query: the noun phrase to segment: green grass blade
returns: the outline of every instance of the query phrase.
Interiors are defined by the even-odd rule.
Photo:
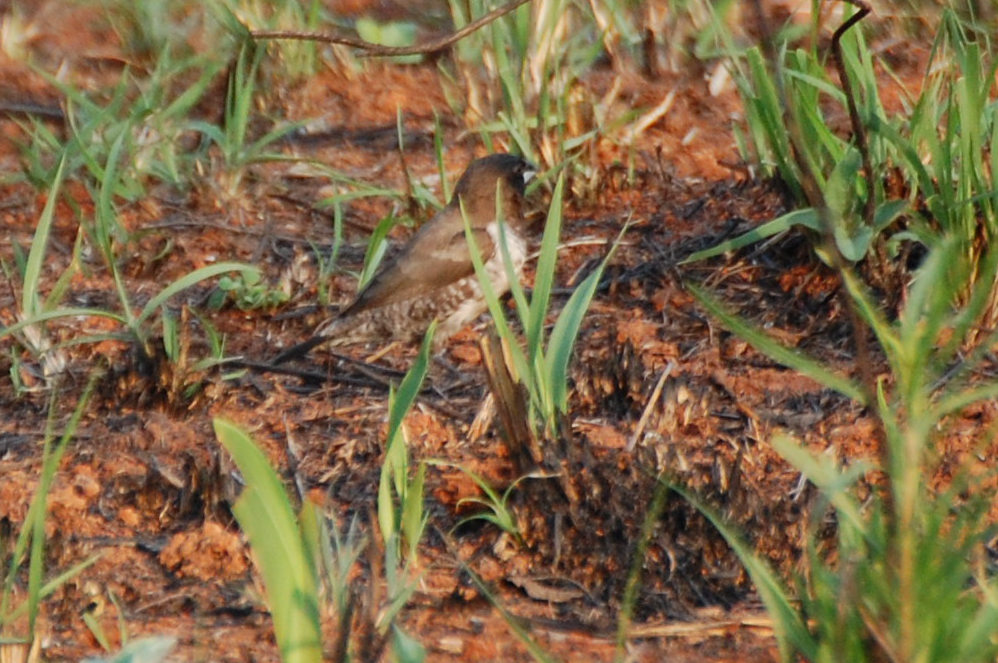
[[[393,653],[396,663],[421,663],[426,660],[427,650],[420,642],[403,631],[397,624],[393,624],[392,629]]]
[[[790,662],[792,651],[798,652],[807,660],[814,661],[818,652],[817,645],[806,624],[795,609],[788,591],[783,587],[779,578],[770,568],[723,518],[691,492],[677,485],[668,484],[671,489],[683,497],[711,522],[724,538],[738,556],[752,580],[767,611],[773,620],[774,628],[782,660]]]
[[[398,390],[392,390],[389,395],[389,411],[388,434],[384,459],[380,474],[377,501],[377,512],[379,527],[387,544],[403,527],[410,546],[413,551],[419,537],[415,535],[422,527],[422,479],[418,477],[412,484],[407,483],[408,457],[403,431],[403,420],[414,404],[427,374],[433,338],[437,324],[435,320],[427,330],[418,356],[400,384]],[[392,490],[401,503],[401,514],[395,507]],[[413,492],[420,495],[409,494],[410,486]]]
[[[50,187],[49,193],[34,235],[26,264],[24,279],[21,305],[22,313],[28,317],[36,316],[40,311],[40,276],[48,245],[48,241],[55,215],[55,209],[64,175],[67,157],[64,151]]]
[[[548,386],[551,400],[550,405],[562,412],[567,411],[567,368],[572,355],[572,350],[584,317],[599,284],[605,261],[577,287],[561,312],[552,330],[548,343],[548,350],[545,357],[545,374],[548,378]]]
[[[954,393],[950,393],[941,398],[933,408],[932,418],[941,419],[945,416],[956,413],[974,403],[993,400],[998,398],[998,383],[993,382]]]
[[[73,277],[80,271],[80,256],[82,252],[83,244],[85,233],[82,226],[78,228],[76,239],[70,254],[70,263],[58,278],[56,282],[51,289],[42,306],[42,310],[49,310],[56,306],[62,299],[71,284]]]
[[[424,507],[426,464],[420,464],[413,479],[406,484],[405,499],[402,506],[400,529],[408,549],[408,560],[416,559],[417,548],[428,520]]]
[[[38,592],[38,597],[42,599],[46,598],[98,561],[104,555],[100,554],[96,554],[74,565],[42,584]],[[6,616],[8,621],[13,621],[18,619],[28,612],[31,605],[27,600],[15,608]]]
[[[791,349],[781,345],[763,332],[755,328],[726,310],[721,303],[705,290],[697,286],[691,284],[687,287],[713,317],[717,318],[724,326],[750,343],[757,349],[778,362],[807,376],[819,383],[837,391],[861,403],[865,403],[864,391],[858,384],[829,370],[819,362]]]
[[[840,271],[840,275],[856,311],[871,328],[893,369],[897,370],[899,357],[902,357],[903,349],[894,328],[879,308],[866,286],[856,275],[852,270],[847,268]]]
[[[517,342],[515,336],[510,328],[500,301],[485,270],[480,249],[473,235],[468,218],[462,205],[461,211],[464,220],[466,241],[468,242],[470,256],[487,305],[500,338],[506,343],[512,356],[516,373],[521,377],[529,375],[529,367],[525,354]]]
[[[529,309],[530,327],[526,329],[527,341],[527,351],[529,356],[536,356],[541,347],[541,342],[553,284],[562,219],[562,206],[564,179],[564,173],[560,173],[556,182],[546,220],[535,276],[534,286]]]
[[[246,487],[233,508],[233,512],[248,538],[265,586],[277,642],[283,663],[319,663],[322,659],[322,653],[319,617],[318,580],[312,560],[309,556],[296,518],[283,485],[267,459],[247,434],[233,423],[217,417],[214,422],[215,435],[232,457],[246,481]]]
[[[544,361],[544,369],[550,401],[548,405],[554,407],[560,412],[567,412],[567,371],[576,339],[583,319],[592,301],[606,265],[612,258],[629,225],[625,225],[615,240],[606,256],[595,270],[576,288],[558,317],[551,332]]]
[[[466,573],[478,590],[489,602],[498,613],[514,636],[524,645],[533,659],[539,663],[556,663],[556,659],[550,654],[531,636],[530,632],[524,625],[521,619],[511,613],[502,605],[491,587],[484,582],[471,568],[459,560],[462,570]]]
[[[783,458],[796,468],[824,494],[835,508],[839,521],[847,521],[849,526],[860,532],[866,529],[860,506],[848,489],[858,481],[871,469],[871,465],[861,460],[853,460],[847,469],[839,470],[832,459],[826,456],[817,456],[801,446],[796,440],[784,435],[779,435],[772,440],[771,445]]]
[[[151,298],[135,321],[135,325],[140,325],[145,321],[162,305],[174,295],[202,281],[227,272],[241,272],[249,278],[259,278],[259,271],[254,267],[242,263],[232,262],[226,262],[207,266],[195,270],[176,280]]]
[[[433,338],[437,324],[435,320],[427,330],[423,340],[419,354],[399,385],[392,410],[389,415],[389,434],[401,427],[402,420],[414,404],[423,384],[428,370]]]
[[[686,264],[710,258],[727,252],[732,251],[784,232],[796,226],[802,226],[817,232],[821,231],[821,224],[816,211],[812,208],[807,208],[790,212],[760,225],[737,237],[720,243],[710,248],[695,252],[683,260],[678,264]]]
[[[39,606],[45,590],[42,578],[44,567],[45,522],[52,483],[69,443],[74,436],[100,374],[93,372],[61,436],[55,446],[51,446],[55,407],[54,403],[58,390],[52,390],[43,453],[43,461],[41,475],[10,558],[10,566],[3,589],[3,595],[0,601],[0,617],[6,617],[14,580],[26,552],[29,558],[27,599],[21,607],[28,613],[29,632],[33,633]]]
[[[362,268],[358,280],[357,287],[359,291],[365,287],[377,272],[388,247],[387,239],[388,233],[400,222],[394,215],[388,215],[379,221],[368,239]]]
[[[63,308],[37,314],[32,317],[7,326],[0,327],[0,339],[31,325],[60,318],[81,316],[86,317],[104,317],[117,321],[123,325],[127,324],[127,320],[121,315],[100,309],[78,308]]]

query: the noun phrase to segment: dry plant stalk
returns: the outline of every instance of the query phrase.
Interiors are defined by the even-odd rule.
[[[311,41],[317,41],[347,46],[363,50],[362,57],[387,57],[436,53],[448,47],[487,24],[514,10],[530,0],[513,0],[507,4],[501,6],[470,23],[463,28],[439,38],[410,46],[400,47],[388,47],[354,38],[317,32],[268,30],[250,31],[250,36],[255,39],[281,39]]]

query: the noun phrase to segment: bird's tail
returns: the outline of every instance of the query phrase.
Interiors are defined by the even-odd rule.
[[[279,365],[288,361],[302,357],[315,347],[326,341],[330,340],[329,337],[316,335],[303,342],[295,345],[285,350],[270,361],[271,365]]]

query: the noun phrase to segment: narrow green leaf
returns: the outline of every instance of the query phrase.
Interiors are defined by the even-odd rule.
[[[546,220],[535,276],[534,287],[530,304],[529,327],[526,331],[527,339],[527,354],[535,357],[540,350],[546,315],[549,306],[551,289],[553,285],[562,218],[562,206],[564,179],[564,173],[560,173],[553,192]]]
[[[861,165],[861,155],[855,147],[850,146],[836,165],[828,179],[824,192],[824,197],[832,224],[832,229],[837,246],[847,260],[854,262],[863,259],[874,234],[855,213],[857,194],[858,171]]]
[[[21,306],[22,312],[26,317],[34,317],[40,313],[40,282],[41,270],[45,260],[45,256],[48,246],[48,240],[55,217],[55,209],[64,175],[67,155],[63,152],[49,191],[48,196],[33,237],[25,269]]]
[[[468,218],[462,205],[461,210],[465,226],[465,234],[469,247],[469,251],[477,278],[482,289],[483,295],[500,338],[505,342],[512,356],[515,370],[521,379],[529,375],[530,369],[525,355],[509,325],[500,301],[485,270],[480,250],[472,232]]]
[[[772,446],[779,454],[819,488],[837,510],[839,520],[848,522],[856,531],[865,531],[867,527],[861,512],[861,506],[848,490],[872,468],[871,464],[859,459],[852,460],[847,468],[841,470],[835,466],[833,459],[826,456],[817,456],[801,446],[797,441],[785,435],[778,435],[771,440]]]
[[[393,638],[393,652],[396,663],[423,663],[426,659],[427,652],[425,647],[416,639],[409,635],[397,625],[393,624],[392,628]]]
[[[884,230],[894,222],[897,218],[908,210],[909,204],[907,200],[900,199],[884,201],[877,206],[874,217],[874,223],[875,229],[878,234]]]
[[[46,433],[43,442],[43,461],[41,475],[10,557],[9,568],[0,597],[0,617],[7,616],[13,585],[26,552],[29,558],[27,599],[20,607],[28,614],[29,632],[33,633],[40,603],[50,585],[43,584],[45,531],[45,525],[49,496],[54,478],[70,442],[74,437],[101,373],[93,371],[62,434],[54,446],[52,446],[55,407],[54,400],[59,392],[52,389],[49,406],[49,417],[46,423]],[[21,613],[20,609],[13,612]]]
[[[394,540],[401,527],[408,528],[407,534],[414,536],[417,529],[416,521],[421,520],[422,507],[422,495],[410,495],[408,479],[408,454],[403,433],[403,419],[414,404],[419,393],[428,370],[433,337],[436,329],[436,320],[427,329],[419,354],[397,390],[391,390],[389,397],[389,411],[388,434],[384,460],[379,478],[378,501],[378,519],[383,539],[387,542]],[[401,502],[402,513],[397,512],[392,490]],[[422,485],[418,479],[411,489],[422,492]],[[410,545],[414,546],[418,539],[409,539]]]
[[[426,463],[421,463],[413,478],[407,485],[405,493],[405,499],[402,505],[401,526],[403,537],[408,547],[408,559],[412,560],[416,558],[417,548],[422,536],[427,519],[424,509],[424,497],[426,470]]]
[[[308,555],[297,520],[283,485],[267,459],[243,430],[225,419],[215,418],[214,425],[216,436],[232,457],[246,481],[246,487],[233,508],[233,512],[250,542],[254,557],[264,582],[278,646],[284,663],[317,663],[322,660],[321,636],[319,618],[318,581],[312,561]]]
[[[582,321],[591,303],[605,268],[615,253],[620,242],[628,228],[628,224],[624,225],[607,254],[596,269],[576,288],[556,320],[549,339],[547,352],[544,361],[544,373],[551,406],[563,413],[567,411],[567,370]],[[549,411],[548,415],[555,414]]]
[[[102,317],[112,319],[124,325],[128,323],[123,316],[112,312],[99,309],[79,308],[64,308],[44,312],[10,325],[0,327],[0,338],[14,333],[28,326],[42,322],[67,317]]]
[[[782,346],[763,332],[756,329],[743,320],[725,310],[719,301],[702,288],[691,284],[688,288],[712,316],[716,318],[726,327],[747,341],[769,357],[809,377],[814,380],[851,398],[860,403],[865,403],[865,397],[862,389],[858,384],[827,369],[823,364],[796,351]]]
[[[379,476],[379,482],[376,502],[377,506],[377,518],[382,540],[388,545],[394,545],[398,535],[398,523],[397,511],[392,490],[393,473],[387,471],[388,465],[387,459]]]
[[[400,428],[404,416],[410,410],[422,388],[428,370],[433,338],[438,324],[435,320],[426,331],[419,354],[399,385],[389,417],[389,435]]]
[[[382,540],[386,542],[393,541],[397,533],[397,521],[395,504],[392,489],[394,480],[399,471],[398,462],[393,459],[400,452],[399,448],[402,444],[401,434],[389,436],[386,446],[385,456],[379,476],[379,482],[377,496],[377,518]],[[392,394],[390,394],[390,404],[392,401]]]
[[[388,215],[380,220],[372,232],[368,240],[362,269],[358,279],[358,290],[363,288],[377,272],[388,247],[387,236],[391,229],[398,225],[399,221],[394,215]]]
[[[46,298],[42,306],[42,310],[50,310],[60,302],[72,283],[73,277],[79,272],[80,266],[80,258],[82,251],[85,232],[82,226],[79,226],[72,250],[70,263],[59,277]]]
[[[812,208],[808,208],[790,212],[765,223],[735,238],[720,243],[713,247],[695,252],[678,264],[687,264],[722,254],[726,252],[735,250],[779,234],[796,226],[802,226],[817,232],[821,232],[821,225],[816,211]]]
[[[164,351],[169,361],[174,362],[178,361],[180,354],[180,342],[178,321],[175,316],[165,311],[162,317],[163,341]]]
[[[104,658],[84,658],[82,663],[160,663],[166,660],[176,647],[177,638],[173,636],[149,636],[147,637],[139,638],[127,643],[118,653]]]
[[[251,35],[250,31],[225,3],[219,2],[210,2],[206,5],[212,12],[217,21],[240,42],[250,39]]]
[[[552,405],[560,412],[567,412],[567,368],[572,356],[572,350],[584,317],[598,286],[605,265],[605,261],[577,287],[561,312],[552,330],[545,359],[545,372],[548,377]]]
[[[242,263],[232,262],[225,262],[199,268],[187,274],[173,282],[150,299],[140,314],[135,320],[135,325],[140,325],[144,322],[161,306],[174,295],[202,281],[224,273],[236,271],[248,275],[259,277],[258,270],[254,267]]]
[[[790,661],[792,652],[798,652],[807,660],[817,660],[818,646],[804,621],[795,609],[789,593],[783,586],[779,578],[770,568],[723,518],[691,492],[680,486],[669,483],[670,489],[678,493],[706,517],[720,533],[738,556],[752,580],[767,611],[773,620],[774,630],[783,661]]]

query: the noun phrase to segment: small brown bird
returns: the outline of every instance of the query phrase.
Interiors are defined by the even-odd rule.
[[[436,347],[485,311],[487,305],[474,270],[464,230],[463,206],[489,280],[497,295],[505,294],[510,286],[500,247],[500,226],[496,219],[497,191],[501,201],[506,243],[515,273],[520,276],[526,256],[526,244],[524,236],[523,202],[526,184],[537,171],[532,165],[519,157],[507,154],[494,154],[472,162],[461,177],[448,205],[423,225],[395,257],[384,265],[358,294],[355,300],[337,315],[321,324],[312,338],[285,351],[272,361],[276,364],[304,355],[312,348],[327,341],[337,345],[378,340],[413,340],[421,337],[434,319],[439,321],[434,340]]]

